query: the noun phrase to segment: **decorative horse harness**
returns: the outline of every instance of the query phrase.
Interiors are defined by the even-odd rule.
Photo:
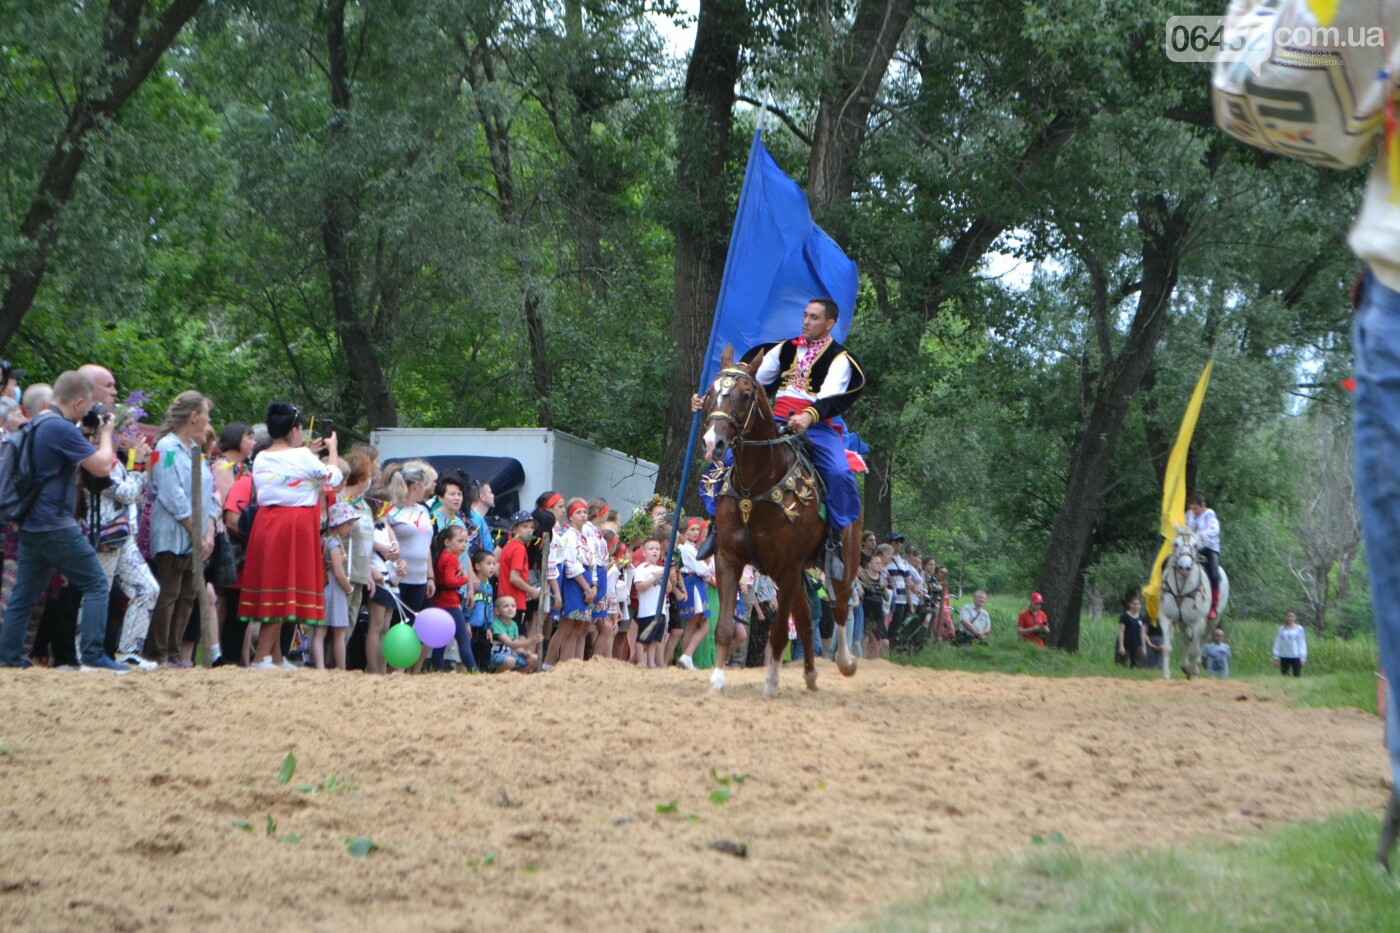
[[[1188,599],[1194,601],[1199,598],[1203,582],[1209,600],[1209,581],[1201,565],[1195,545],[1189,546],[1192,565],[1189,570],[1183,571],[1176,567],[1175,548],[1172,557],[1172,566],[1164,569],[1171,572],[1163,572],[1163,587],[1174,599],[1178,606]],[[1174,577],[1178,580],[1178,586],[1184,586],[1187,579],[1193,579],[1185,574],[1195,574],[1196,585],[1190,590],[1176,591],[1171,584]]]
[[[791,492],[801,505],[818,501],[819,477],[806,450],[799,442],[800,434],[791,434],[764,441],[746,441],[744,434],[751,424],[756,408],[757,398],[756,394],[750,403],[742,424],[727,412],[712,410],[707,419],[729,422],[737,431],[732,447],[773,447],[780,444],[789,444],[795,456],[793,465],[777,482],[767,489],[755,494],[750,487],[737,483],[734,473],[734,465],[727,467],[709,481],[719,486],[715,496],[727,496],[737,500],[742,522],[746,527],[755,501],[769,501],[779,506],[790,521],[795,521],[799,513],[797,505],[789,506],[784,499]],[[733,389],[737,378],[745,378],[755,382],[756,391],[764,391],[747,371],[735,369],[720,370],[717,398],[725,398]]]

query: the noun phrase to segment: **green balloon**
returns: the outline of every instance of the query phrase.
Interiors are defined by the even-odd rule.
[[[410,624],[400,623],[391,627],[383,637],[382,646],[383,657],[388,665],[399,670],[406,669],[416,664],[421,656],[422,642]]]

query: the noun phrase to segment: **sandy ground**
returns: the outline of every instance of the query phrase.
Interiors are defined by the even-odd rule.
[[[820,663],[820,691],[808,694],[791,667],[776,701],[761,701],[759,671],[732,672],[727,695],[709,699],[705,673],[643,672],[612,662],[588,663],[533,677],[443,675],[382,678],[324,672],[191,671],[117,676],[40,671],[0,672],[0,916],[6,929],[503,929],[639,930],[830,929],[925,888],[931,869],[1023,851],[1034,834],[1062,833],[1072,844],[1097,851],[1235,837],[1258,828],[1382,805],[1386,786],[1379,719],[1357,711],[1291,710],[1268,684],[1063,680],[937,672],[866,662],[852,681]],[[720,804],[711,772],[747,775]],[[288,785],[276,783],[283,757],[293,747],[300,766]],[[351,857],[346,839],[372,837],[368,856]],[[709,847],[719,840],[746,847],[746,858]]]

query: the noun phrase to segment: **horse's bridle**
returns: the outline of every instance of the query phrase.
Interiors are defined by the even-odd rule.
[[[1191,591],[1178,592],[1171,587],[1171,577],[1181,577],[1185,573],[1195,571],[1203,573],[1200,560],[1196,553],[1196,546],[1192,543],[1188,547],[1192,563],[1191,568],[1184,572],[1175,567],[1175,547],[1172,554],[1173,560],[1172,573],[1163,575],[1163,586],[1170,595],[1179,602],[1184,598],[1194,596],[1200,589],[1200,583]]]
[[[742,424],[735,418],[726,412],[713,410],[707,417],[707,421],[720,420],[731,424],[737,433],[730,445],[735,448],[746,446],[758,447],[789,443],[794,440],[795,435],[781,436],[769,440],[757,441],[746,440],[745,435],[752,421],[758,399],[757,392],[763,391],[752,374],[744,370],[734,369],[723,369],[717,374],[717,378],[728,378],[731,384],[726,385],[721,381],[722,396],[727,394],[732,387],[732,380],[739,378],[747,379],[754,383],[755,393],[750,402],[746,415]]]

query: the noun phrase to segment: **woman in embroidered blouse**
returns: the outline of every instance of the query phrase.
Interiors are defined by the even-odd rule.
[[[560,630],[554,637],[561,639],[560,662],[582,657],[586,637],[592,618],[592,605],[598,597],[589,546],[582,533],[588,516],[588,502],[581,498],[569,500],[566,512],[568,523],[558,534],[560,584],[562,599]]]
[[[304,446],[305,434],[301,413],[293,404],[276,401],[268,406],[265,418],[272,444],[253,461],[253,483],[258,509],[248,538],[239,609],[240,619],[262,624],[252,666],[264,669],[274,667],[271,656],[283,623],[321,623],[324,618],[324,576],[320,529],[320,506],[325,489],[340,486],[343,477],[337,465],[337,436],[313,439],[309,448]],[[316,454],[326,451],[330,463],[323,463]]]

